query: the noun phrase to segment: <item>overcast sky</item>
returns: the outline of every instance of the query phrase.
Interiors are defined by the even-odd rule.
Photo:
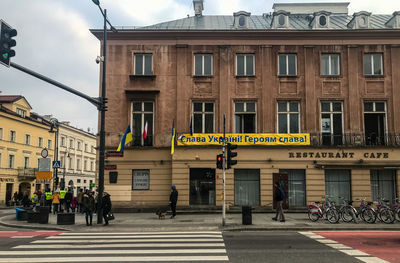
[[[91,96],[99,97],[99,65],[95,63],[95,59],[100,52],[99,41],[89,32],[89,28],[103,28],[103,19],[97,7],[89,0],[0,0],[0,18],[18,30],[16,52],[16,56],[11,60]],[[97,109],[91,104],[85,100],[12,68],[6,68],[0,64],[0,87],[1,95],[23,95],[33,107],[33,111],[42,115],[51,114],[60,121],[70,121],[72,126],[97,132]],[[114,26],[143,26],[182,18],[194,15],[192,0],[100,0],[101,6],[107,10],[109,19]],[[250,0],[205,0],[203,15],[231,15],[235,12],[243,10],[258,15],[272,11],[272,3],[297,2],[333,2],[321,0],[314,1]],[[336,0],[335,2],[350,2],[349,9],[349,14],[360,11],[367,11],[377,14],[391,14],[395,11],[400,11],[400,0],[395,0]]]

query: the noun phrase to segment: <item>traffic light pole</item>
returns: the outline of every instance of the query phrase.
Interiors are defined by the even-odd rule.
[[[223,192],[222,197],[223,195],[222,202],[223,202],[222,207],[222,226],[225,226],[226,210],[226,206],[225,187],[225,175],[226,159],[225,148],[226,144],[225,139],[225,130],[226,116],[224,113],[223,118],[223,145],[222,149],[223,155]]]

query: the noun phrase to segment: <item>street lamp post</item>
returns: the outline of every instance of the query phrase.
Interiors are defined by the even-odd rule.
[[[50,120],[51,124],[51,128],[49,132],[51,133],[55,132],[55,146],[54,161],[58,161],[58,141],[59,125],[58,120],[55,118],[51,118]],[[57,187],[58,186],[54,184],[54,182],[57,182],[58,174],[58,169],[56,168],[54,168],[54,172],[53,188],[53,192]],[[54,131],[54,127],[56,130]]]

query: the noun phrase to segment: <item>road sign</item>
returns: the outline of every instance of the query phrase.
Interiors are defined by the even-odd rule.
[[[53,161],[52,164],[52,166],[54,169],[62,167],[61,166],[61,162],[59,161]]]
[[[48,151],[45,147],[41,152],[41,156],[44,158],[46,158],[48,155]]]
[[[48,172],[52,169],[50,169],[51,165],[51,159],[49,158],[41,158],[43,159],[38,159],[39,163],[38,171],[41,172]]]

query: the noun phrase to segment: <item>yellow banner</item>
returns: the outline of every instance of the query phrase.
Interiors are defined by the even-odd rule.
[[[286,145],[290,146],[297,145],[310,145],[310,136],[308,133],[296,134],[282,134],[266,133],[264,134],[226,134],[226,143],[241,145],[266,145],[270,146],[281,145]],[[180,146],[207,145],[222,145],[223,141],[223,134],[193,134],[193,137],[189,134],[183,134],[177,138],[177,145]]]
[[[50,172],[36,172],[36,180],[51,180],[52,178],[52,171],[48,171]]]

